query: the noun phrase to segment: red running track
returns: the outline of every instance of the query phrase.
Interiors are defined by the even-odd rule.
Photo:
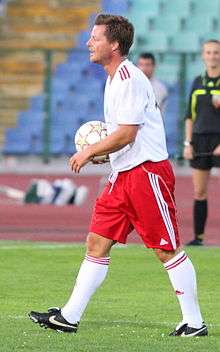
[[[71,206],[58,207],[51,205],[21,205],[0,195],[0,239],[11,240],[55,241],[56,242],[79,242],[84,241],[87,233],[93,204],[100,187],[101,176],[78,176],[73,178],[74,182],[79,185],[83,184],[89,187],[89,197],[81,207]],[[178,176],[176,182],[176,198],[181,236],[183,244],[192,238],[192,220],[191,213],[193,192],[192,187],[191,178],[187,176]],[[220,201],[219,180],[214,176],[211,180],[209,190],[209,217],[208,221],[205,241],[207,245],[220,245],[220,237],[219,233],[220,221]],[[42,175],[24,175],[4,174],[0,176],[0,185],[6,185],[20,189],[25,190],[32,178],[42,178]],[[140,242],[137,234],[133,232],[129,237],[129,242]],[[58,176],[48,176],[47,179],[52,180]],[[58,178],[67,177],[66,175],[60,176]]]

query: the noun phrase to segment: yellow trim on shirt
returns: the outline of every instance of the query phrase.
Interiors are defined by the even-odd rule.
[[[204,89],[199,89],[195,90],[192,94],[191,105],[191,110],[192,118],[193,122],[196,118],[196,111],[197,97],[200,95],[204,95],[208,92]]]

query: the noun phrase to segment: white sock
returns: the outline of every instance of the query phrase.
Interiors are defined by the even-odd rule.
[[[68,322],[73,323],[79,322],[91,297],[95,292],[97,288],[101,285],[105,278],[107,274],[110,258],[110,257],[101,258],[97,258],[90,256],[86,255],[86,256],[80,268],[73,291],[69,300],[66,304],[62,309],[62,315]]]
[[[197,296],[197,291],[196,274],[193,265],[191,261],[187,256],[183,250],[181,253],[179,253],[173,258],[164,264],[169,276],[170,280],[175,291],[180,304],[181,309],[183,317],[183,323],[187,323],[190,327],[199,328],[202,326],[203,320],[201,314]]]

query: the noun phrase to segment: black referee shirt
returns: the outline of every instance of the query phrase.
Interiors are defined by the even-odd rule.
[[[220,133],[220,108],[216,109],[212,103],[212,95],[220,95],[220,76],[215,78],[209,78],[207,73],[203,76],[197,76],[193,82],[187,111],[186,118],[189,118],[193,120],[193,133],[204,134]]]

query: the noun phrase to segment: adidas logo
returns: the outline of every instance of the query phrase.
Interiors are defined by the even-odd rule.
[[[166,239],[161,238],[160,245],[165,245],[169,243],[165,240]]]

